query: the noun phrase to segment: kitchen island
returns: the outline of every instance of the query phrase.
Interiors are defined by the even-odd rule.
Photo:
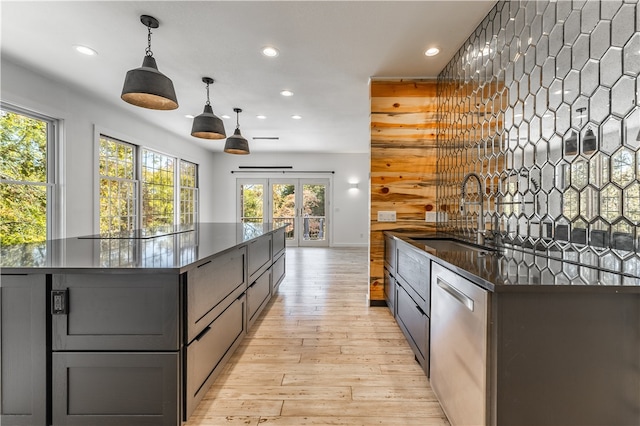
[[[278,287],[285,274],[285,228],[268,224],[201,223],[190,226],[159,230],[139,230],[130,234],[98,235],[49,241],[39,244],[3,248],[1,286],[1,424],[6,425],[178,425],[190,415]]]
[[[452,424],[497,425],[623,425],[640,424],[640,274],[631,270],[613,270],[601,259],[593,259],[593,264],[577,262],[579,253],[565,252],[526,251],[517,246],[479,247],[446,235],[386,232],[387,253],[385,277],[390,286],[388,302],[425,372],[430,376],[431,384]]]

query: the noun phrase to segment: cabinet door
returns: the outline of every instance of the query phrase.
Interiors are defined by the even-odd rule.
[[[395,275],[396,261],[396,239],[390,236],[386,235],[384,237],[385,250],[384,253],[384,265],[390,273],[391,275]]]
[[[396,287],[396,318],[399,325],[406,337],[425,373],[429,376],[429,325],[430,327],[429,317],[409,295],[401,285],[397,282]]]
[[[46,424],[46,319],[47,311],[46,275],[3,275],[1,279],[0,296],[0,332],[1,339],[0,398],[1,402],[0,425],[25,425],[34,426]]]
[[[247,289],[246,263],[247,252],[245,247],[240,247],[207,260],[200,263],[195,268],[187,272],[187,342],[190,342],[200,333],[231,303]]]
[[[273,233],[273,255],[274,259],[284,252],[286,245],[286,239],[285,228],[281,228]]]
[[[396,280],[401,280],[410,287],[407,291],[413,291],[413,295],[417,302],[427,315],[430,315],[430,308],[431,262],[427,255],[418,251],[418,250],[409,244],[402,241],[396,241],[397,254],[396,263]]]
[[[179,413],[180,402],[179,383],[179,353],[125,353],[59,352],[52,355],[53,373],[53,389],[52,398],[53,422],[54,426],[71,425],[114,426],[159,425],[174,426],[180,424]]]
[[[284,278],[286,273],[286,254],[282,253],[280,257],[275,260],[272,266],[272,285],[271,294],[274,295],[277,289]]]
[[[384,272],[384,289],[385,299],[387,306],[390,310],[392,315],[395,317],[396,313],[395,303],[396,283],[395,279],[385,267]]]
[[[271,277],[271,270],[269,269],[262,274],[247,290],[247,311],[249,328],[253,324],[268,301],[271,295],[270,291]]]
[[[186,409],[185,418],[189,417],[234,351],[246,333],[246,299],[244,295],[236,300],[186,347],[186,380],[185,391]]]
[[[88,350],[92,351],[115,350],[176,350],[180,347],[179,334],[179,274],[114,274],[82,273],[53,275],[53,297],[66,297],[67,307],[66,313],[52,315],[53,343],[53,350]],[[55,296],[56,291],[62,291],[63,295]]]
[[[270,266],[272,258],[272,237],[270,233],[248,243],[248,268],[249,282],[253,282],[262,272]]]

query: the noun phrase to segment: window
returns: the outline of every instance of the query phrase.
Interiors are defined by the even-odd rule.
[[[198,215],[198,168],[197,164],[175,158],[146,148],[142,148],[101,134],[100,139],[99,172],[100,180],[100,233],[115,233],[142,228],[155,228],[196,222]]]
[[[136,192],[135,146],[109,138],[101,136],[100,141],[99,171],[100,179],[100,233],[115,233],[136,229]]]
[[[174,224],[175,204],[174,198],[175,190],[175,159],[171,157],[146,149],[142,149],[142,224],[143,228],[158,227]]]
[[[41,241],[53,238],[52,224],[55,222],[53,205],[55,185],[54,170],[55,124],[52,119],[2,105],[0,109],[0,245],[4,246]]]
[[[198,187],[197,174],[197,165],[193,163],[181,160],[180,161],[180,201],[179,224],[188,224],[197,222],[197,191]]]

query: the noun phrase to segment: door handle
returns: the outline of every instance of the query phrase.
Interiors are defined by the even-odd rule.
[[[474,301],[469,297],[456,288],[445,281],[439,277],[437,279],[437,285],[461,303],[471,311],[474,312]]]

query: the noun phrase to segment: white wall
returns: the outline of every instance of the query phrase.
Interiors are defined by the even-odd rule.
[[[124,101],[121,108],[94,98],[11,62],[3,56],[1,64],[1,86],[0,99],[4,102],[54,118],[62,120],[61,188],[62,192],[63,216],[61,222],[62,238],[96,233],[95,178],[95,128],[111,133],[110,135],[200,164],[200,221],[213,221],[215,215],[212,209],[217,208],[213,201],[215,185],[213,175],[215,154],[198,146],[189,140],[191,136],[181,138],[131,116]],[[114,97],[119,98],[118,92]]]
[[[215,199],[213,221],[222,222],[232,222],[237,221],[236,178],[291,177],[322,177],[331,179],[332,199],[330,229],[330,246],[367,246],[369,231],[369,169],[370,165],[369,154],[265,154],[253,153],[247,156],[239,156],[224,154],[215,154],[213,177],[216,183],[214,191]],[[238,170],[238,166],[293,166],[292,172],[282,173],[230,173]],[[298,171],[335,171],[335,174],[324,174],[294,173]],[[357,182],[359,186],[358,190],[349,188],[349,182]]]
[[[368,245],[369,203],[369,154],[252,154],[248,156],[238,156],[208,151],[193,143],[190,136],[182,138],[132,116],[124,102],[122,108],[80,92],[62,83],[50,79],[12,62],[2,57],[0,99],[4,102],[54,118],[62,120],[61,169],[62,210],[61,238],[97,233],[95,142],[96,129],[118,138],[200,164],[200,221],[205,222],[236,222],[236,177],[256,177],[256,174],[230,174],[239,165],[291,165],[295,171],[308,170],[334,170],[336,174],[320,176],[331,176],[333,198],[330,242],[332,246],[364,246]],[[359,190],[349,189],[349,182],[359,182]],[[313,177],[305,174],[298,177]]]

